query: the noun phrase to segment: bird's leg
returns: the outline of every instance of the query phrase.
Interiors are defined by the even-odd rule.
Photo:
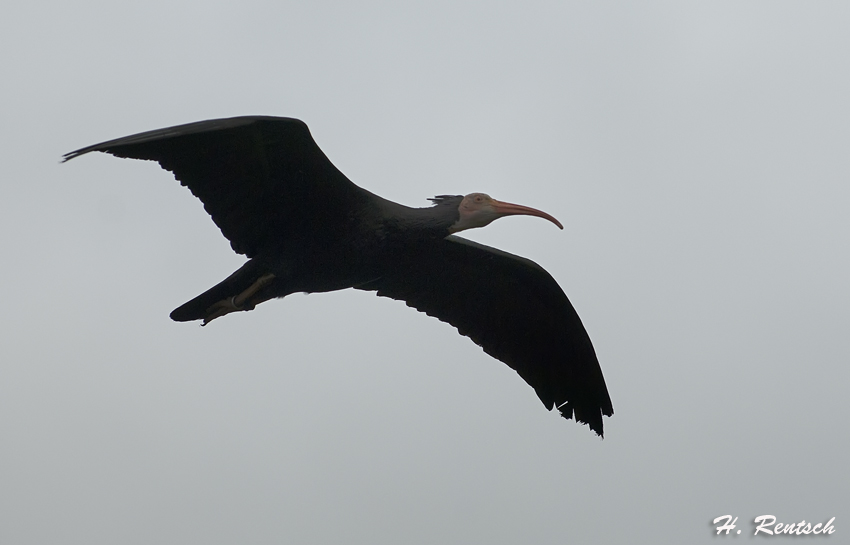
[[[235,296],[229,297],[214,304],[207,309],[207,314],[204,318],[202,325],[206,325],[213,320],[232,312],[253,310],[256,305],[252,303],[246,304],[255,294],[265,287],[275,278],[275,274],[267,273],[261,277],[245,290]]]
[[[232,298],[233,304],[238,307],[242,307],[246,301],[247,301],[259,291],[266,286],[275,278],[275,274],[267,273],[254,282],[251,286],[238,295]],[[250,306],[253,308],[254,304]]]

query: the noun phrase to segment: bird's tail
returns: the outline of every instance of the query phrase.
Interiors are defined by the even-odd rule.
[[[243,266],[217,285],[177,308],[171,312],[170,316],[173,320],[181,322],[203,320],[203,326],[214,319],[232,312],[253,310],[257,304],[277,296],[274,288],[275,276],[269,273],[254,260],[249,260]]]

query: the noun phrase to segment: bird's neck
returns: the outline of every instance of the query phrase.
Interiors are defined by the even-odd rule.
[[[448,203],[438,203],[434,206],[423,208],[414,208],[387,201],[383,211],[383,227],[386,235],[391,238],[401,237],[407,239],[439,239],[444,238],[450,234],[450,227],[458,221],[459,217],[458,207]]]

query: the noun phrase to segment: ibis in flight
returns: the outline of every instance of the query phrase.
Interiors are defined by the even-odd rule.
[[[254,309],[261,302],[299,292],[324,292],[352,288],[403,301],[409,306],[454,326],[490,355],[511,367],[533,388],[547,409],[557,408],[563,417],[585,423],[601,437],[603,430],[602,415],[612,416],[613,408],[591,340],[567,296],[550,274],[533,261],[457,237],[459,231],[484,226],[505,215],[528,215],[543,218],[563,228],[553,216],[533,208],[498,201],[483,193],[435,196],[429,208],[411,208],[376,196],[352,183],[324,155],[301,120],[287,118],[254,116],[202,121],[133,135],[86,147],[64,155],[65,161],[96,150],[120,157],[157,161],[197,197],[236,252],[247,256],[247,262],[220,283],[174,310],[169,316],[179,322],[200,320],[204,325],[227,314]]]

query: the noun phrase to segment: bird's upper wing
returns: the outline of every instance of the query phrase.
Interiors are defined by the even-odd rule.
[[[451,236],[443,240],[419,243],[398,249],[396,257],[401,265],[393,272],[356,288],[375,292],[379,295],[405,301],[410,306],[455,326],[461,334],[469,337],[489,354],[510,366],[532,386],[548,410],[558,406],[562,415],[587,424],[601,436],[603,432],[602,415],[612,416],[613,408],[597,358],[589,337],[570,301],[554,279],[540,266],[529,260],[457,237]]]
[[[170,171],[202,201],[206,210],[237,252],[253,257],[264,248],[280,243],[285,234],[300,230],[331,231],[338,228],[334,220],[343,221],[358,204],[372,195],[348,180],[327,158],[318,147],[304,123],[296,119],[258,116],[210,120],[146,132],[86,147],[65,155],[64,161],[92,151],[99,151],[122,157],[157,161],[164,168]]]

